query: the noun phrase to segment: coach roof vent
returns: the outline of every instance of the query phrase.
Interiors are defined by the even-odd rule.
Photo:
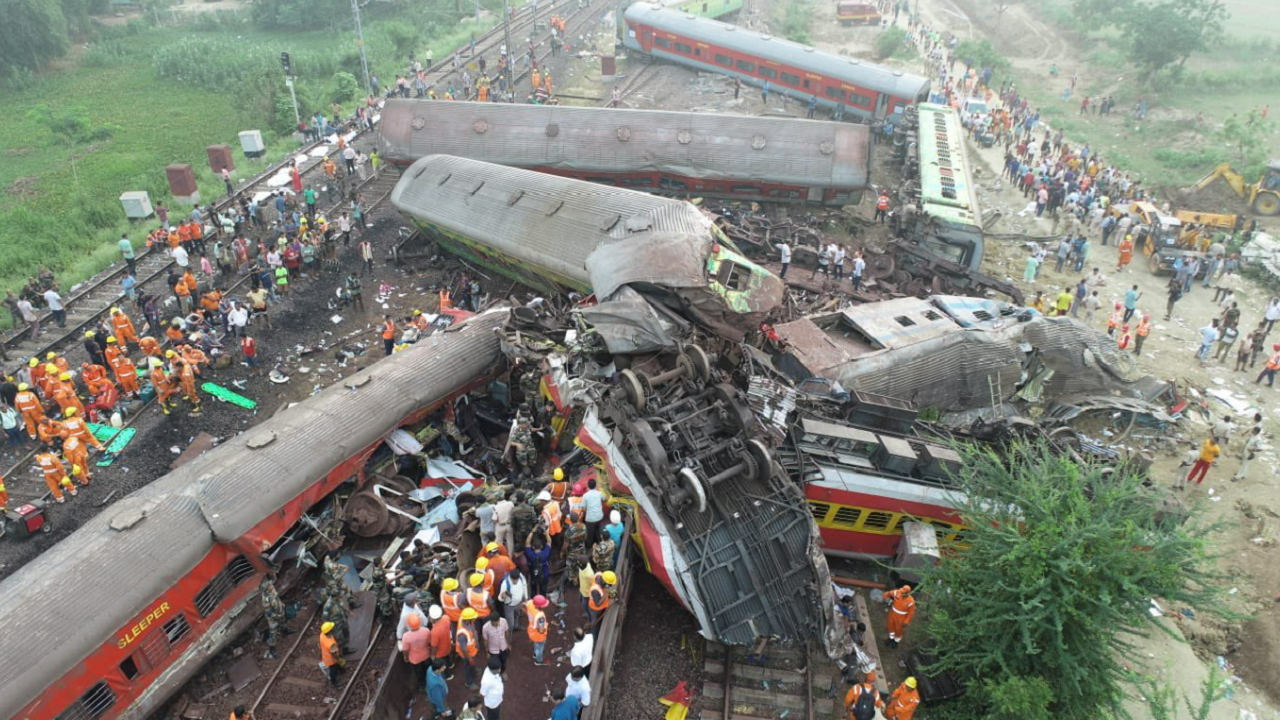
[[[250,449],[256,450],[267,446],[273,443],[277,438],[276,433],[269,429],[250,433],[246,439],[246,446]]]
[[[138,497],[126,497],[115,503],[111,508],[115,511],[111,517],[109,524],[110,528],[117,531],[124,531],[132,528],[146,518],[150,510],[154,508],[157,503],[152,498]]]

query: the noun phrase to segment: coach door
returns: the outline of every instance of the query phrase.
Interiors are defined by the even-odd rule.
[[[874,116],[877,118],[885,118],[888,112],[888,105],[890,97],[890,94],[886,92],[879,92],[877,102],[875,107]]]

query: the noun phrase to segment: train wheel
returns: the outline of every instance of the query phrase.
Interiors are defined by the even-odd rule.
[[[637,420],[630,423],[631,439],[635,446],[649,464],[651,471],[661,478],[665,478],[670,475],[668,455],[659,438],[647,422]]]
[[[760,441],[756,439],[750,439],[747,444],[748,453],[754,462],[756,473],[755,479],[763,483],[769,480],[773,465],[771,455],[767,447]]]
[[[896,262],[892,255],[888,254],[881,254],[877,255],[873,255],[868,263],[867,274],[871,277],[878,280],[885,279],[893,275],[896,268]]]
[[[697,378],[705,382],[711,379],[712,371],[709,357],[705,351],[698,345],[690,345],[685,348],[685,353],[691,362],[694,373]]]
[[[409,478],[402,475],[397,475],[384,482],[379,483],[393,490],[406,494],[406,495],[418,489],[418,484]]]
[[[707,507],[707,495],[702,482],[691,468],[685,467],[680,470],[678,475],[684,486],[688,487],[695,499],[698,513],[705,512]]]
[[[646,398],[644,389],[640,379],[635,372],[629,369],[624,369],[619,374],[619,382],[628,400],[637,411],[643,411],[645,404]]]
[[[362,537],[374,537],[382,533],[382,529],[387,523],[390,513],[382,499],[369,490],[364,490],[353,494],[348,502],[346,512],[346,521],[351,532]]]

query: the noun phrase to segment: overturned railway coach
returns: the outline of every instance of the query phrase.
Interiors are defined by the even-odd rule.
[[[669,308],[673,313],[738,342],[783,301],[784,285],[777,276],[743,256],[704,213],[688,202],[446,155],[422,157],[407,170],[391,194],[392,204],[446,251],[552,295],[566,290],[595,295],[604,302],[630,289]]]
[[[451,343],[419,347],[396,354],[259,425],[109,506],[56,546],[0,583],[0,680],[0,717],[27,720],[143,720],[258,616],[246,608],[254,599],[270,554],[302,516],[359,471],[386,434],[402,424],[419,421],[448,400],[483,385],[502,364],[496,333],[507,313],[494,311],[471,319],[454,331]]]
[[[626,9],[623,42],[630,49],[699,70],[727,75],[759,87],[768,83],[771,90],[806,103],[813,97],[820,107],[853,117],[886,119],[900,115],[906,107],[927,100],[930,81],[923,77],[897,71],[854,58],[839,56],[786,40],[715,20],[666,8],[661,3],[637,2]]]
[[[427,155],[448,154],[598,183],[663,194],[773,202],[810,203],[836,206],[857,203],[869,182],[869,127],[859,125],[794,119],[651,110],[631,110],[519,104],[389,100],[383,110],[377,141],[382,156],[389,162],[404,167]]]

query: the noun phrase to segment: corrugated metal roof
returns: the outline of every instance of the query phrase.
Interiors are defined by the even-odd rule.
[[[952,319],[935,308],[929,301],[911,297],[905,297],[879,302],[856,305],[843,311],[844,316],[865,336],[882,347],[890,349],[900,348],[960,330],[960,326]]]
[[[605,241],[663,233],[706,237],[709,248],[713,238],[711,221],[691,203],[447,155],[434,155],[417,160],[406,172],[391,194],[392,204],[403,213],[480,242],[511,257],[549,270],[587,289],[591,286],[585,263],[587,256]]]
[[[855,85],[909,99],[923,98],[930,84],[927,78],[887,68],[854,58],[838,56],[784,39],[763,34],[712,19],[699,17],[668,9],[657,3],[641,2],[630,5],[625,14],[627,21],[631,21],[747,54],[768,58],[793,67],[844,80]]]
[[[426,344],[378,362],[367,371],[374,379],[356,391],[335,385],[114,503],[0,585],[0,682],[0,717],[12,716],[155,601],[215,548],[215,540],[233,540],[279,509],[351,455],[385,435],[414,410],[439,399],[500,361],[499,337],[492,331],[505,321],[506,313],[496,312],[474,318],[439,345]],[[276,440],[262,449],[248,449],[249,439],[274,432]],[[145,516],[126,526],[125,517]]]
[[[445,153],[503,165],[604,173],[665,172],[701,179],[783,183],[853,190],[865,189],[868,181],[869,128],[864,125],[781,118],[651,110],[610,109],[544,105],[392,99],[384,106],[379,127],[379,145],[387,159],[415,160],[428,155]]]

